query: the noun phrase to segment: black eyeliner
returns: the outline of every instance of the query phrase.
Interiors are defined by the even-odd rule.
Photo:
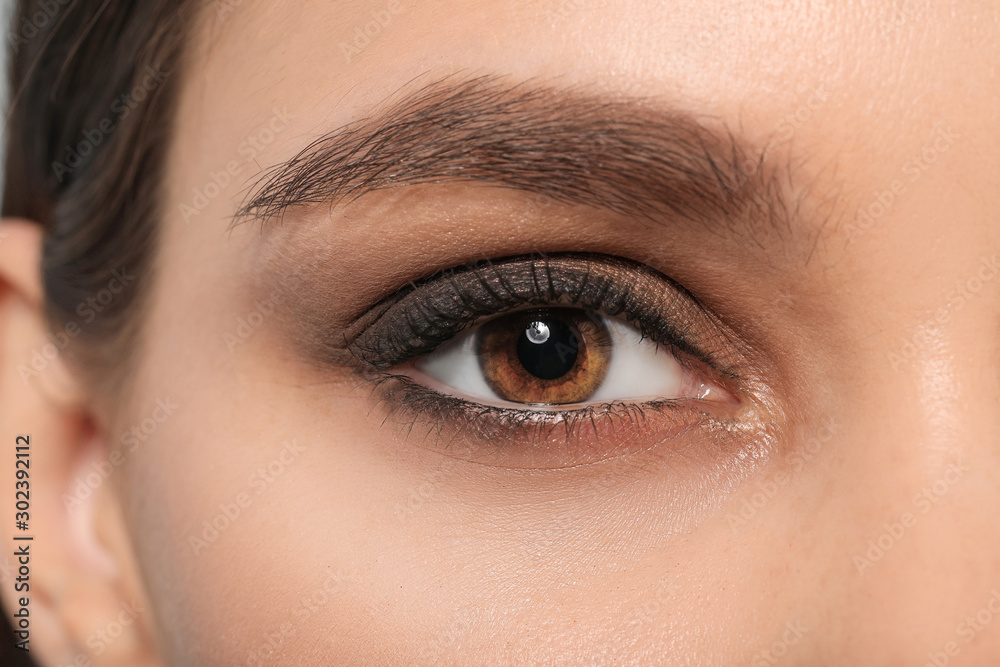
[[[364,319],[363,329],[348,333],[342,343],[364,367],[387,370],[432,352],[456,335],[488,318],[530,306],[570,306],[630,322],[645,337],[675,353],[680,352],[729,377],[735,377],[698,343],[712,337],[706,330],[706,315],[698,302],[680,286],[651,267],[618,257],[581,253],[564,253],[549,255],[531,255],[477,262],[437,273],[418,282],[410,284],[373,308]]]

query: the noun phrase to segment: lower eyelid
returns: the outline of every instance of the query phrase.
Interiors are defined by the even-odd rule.
[[[359,371],[375,382],[375,411],[383,413],[384,424],[396,426],[402,439],[449,456],[500,467],[544,468],[571,467],[654,449],[683,452],[686,461],[703,459],[721,466],[752,439],[741,431],[745,426],[740,396],[752,397],[734,371],[738,350],[717,335],[716,321],[688,294],[661,275],[637,268],[623,259],[568,256],[538,259],[508,259],[473,269],[461,269],[413,286],[382,309],[353,337],[344,337],[345,345],[360,365]],[[659,397],[613,393],[614,383],[629,388],[628,376],[641,362],[599,385],[584,403],[537,405],[499,400],[479,366],[475,341],[470,328],[517,310],[571,308],[601,314],[614,327],[628,327],[649,349],[649,359],[677,370],[663,384],[651,383]],[[462,351],[446,374],[434,373],[435,354],[451,346]],[[447,378],[467,376],[475,381],[458,392],[432,377],[431,373]],[[534,279],[536,268],[547,280]],[[545,291],[538,285],[562,285]]]
[[[749,432],[741,400],[725,401],[690,399],[593,403],[580,407],[561,405],[513,408],[464,399],[436,391],[431,382],[415,378],[421,373],[412,364],[398,372],[379,372],[377,377],[367,376],[374,403],[372,416],[380,427],[394,430],[400,442],[472,464],[511,469],[538,469],[553,470],[587,466],[620,457],[634,462],[673,460],[673,475],[700,475],[706,467],[728,468],[734,457],[761,460],[768,452],[755,449],[764,445]],[[678,465],[689,468],[691,473],[679,473]]]
[[[540,411],[533,406],[522,409],[489,406],[442,394],[415,382],[409,375],[387,374],[376,383],[375,394],[384,413],[383,424],[393,424],[403,439],[451,457],[481,464],[510,468],[564,468],[594,463],[618,456],[632,455],[658,447],[670,451],[684,449],[686,460],[723,455],[723,450],[713,446],[702,451],[698,448],[688,451],[693,438],[713,440],[719,434],[726,434],[735,422],[735,408],[729,404],[708,404],[694,400],[672,400],[631,403],[618,401],[568,410],[563,405]]]

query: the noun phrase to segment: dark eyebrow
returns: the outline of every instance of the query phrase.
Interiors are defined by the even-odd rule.
[[[779,177],[789,168],[770,164],[763,149],[753,150],[748,143],[723,126],[713,129],[690,113],[664,109],[650,101],[527,82],[512,84],[497,75],[460,80],[451,77],[425,85],[371,116],[326,134],[287,161],[264,171],[234,216],[234,224],[248,220],[268,221],[280,217],[290,208],[351,200],[371,191],[407,185],[467,181],[536,193],[560,202],[600,207],[625,215],[656,220],[668,215],[710,224],[741,222],[755,226],[760,220],[781,233],[790,228]]]

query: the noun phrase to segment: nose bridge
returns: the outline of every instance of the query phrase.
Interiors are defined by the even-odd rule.
[[[1000,451],[1000,306],[1000,260],[995,253],[982,254],[974,258],[970,254],[966,262],[955,268],[944,297],[926,303],[926,317],[918,322],[900,350],[910,342],[912,346],[904,351],[913,356],[901,380],[909,385],[903,393],[914,396],[913,406],[900,412],[900,418],[913,421],[918,439],[908,448],[905,443],[895,443],[901,454],[925,457],[927,473],[932,477],[949,464],[961,459],[976,463],[983,472],[992,469]],[[894,375],[900,375],[901,368],[895,363],[889,363]],[[887,379],[886,393],[891,396],[891,380]]]
[[[916,438],[908,447],[903,443],[895,443],[903,448],[900,454],[925,458],[926,472],[931,476],[941,471],[947,464],[969,456],[965,450],[973,443],[969,440],[976,428],[976,423],[968,421],[969,413],[977,409],[976,402],[987,399],[989,391],[980,386],[979,370],[990,361],[973,362],[973,355],[977,354],[965,330],[969,323],[958,320],[932,329],[921,329],[921,345],[915,346],[916,354],[906,381],[911,382],[915,400],[909,417],[917,428]],[[983,349],[977,352],[984,355],[989,350]]]
[[[870,639],[870,649],[878,654],[885,647],[911,646],[914,656],[935,665],[930,656],[945,655],[951,661],[964,650],[966,659],[985,641],[1000,641],[1000,614],[981,612],[1000,588],[1000,334],[1000,280],[994,254],[958,267],[942,300],[940,291],[924,302],[925,310],[916,318],[887,331],[886,364],[868,366],[872,403],[855,406],[856,419],[845,465],[870,466],[857,473],[856,495],[848,500],[853,526],[842,529],[851,564],[847,590],[849,615],[837,620]],[[991,622],[992,636],[975,615]],[[982,629],[972,630],[971,617]]]
[[[939,252],[923,258],[923,263],[892,275],[870,274],[870,279],[883,285],[872,292],[868,306],[875,315],[872,321],[861,326],[855,335],[872,337],[879,342],[864,349],[859,372],[871,402],[854,406],[869,435],[877,441],[869,445],[874,451],[883,450],[898,458],[900,471],[916,465],[910,474],[922,473],[931,479],[942,474],[947,465],[963,457],[984,463],[1000,452],[1000,252],[994,252],[987,241],[956,237],[937,243]]]

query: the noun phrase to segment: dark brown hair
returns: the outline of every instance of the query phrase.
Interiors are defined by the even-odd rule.
[[[153,250],[156,243],[165,160],[179,87],[185,37],[192,26],[197,0],[18,0],[8,40],[11,47],[9,110],[6,125],[6,178],[2,207],[3,215],[32,219],[44,228],[41,273],[52,339],[92,383],[107,387],[120,382],[135,338],[143,297],[153,277]],[[123,287],[113,272],[127,277]]]

